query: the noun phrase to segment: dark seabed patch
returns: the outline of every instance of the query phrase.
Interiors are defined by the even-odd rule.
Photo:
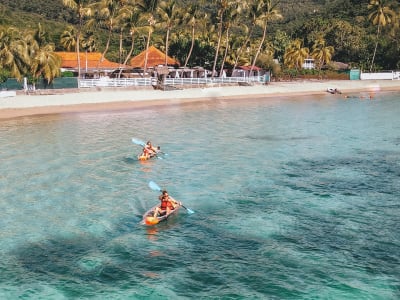
[[[349,157],[334,157],[315,159],[303,159],[296,161],[292,161],[283,166],[284,173],[286,174],[286,178],[281,181],[280,184],[295,190],[299,190],[318,195],[329,195],[340,194],[348,196],[359,196],[365,194],[385,194],[394,195],[400,193],[400,163],[398,159],[400,152],[394,152],[381,151],[373,153],[358,153],[357,156]]]
[[[254,136],[248,135],[240,138],[242,139],[246,139],[258,141],[272,141],[270,142],[277,141],[286,141],[305,140],[309,140],[315,138],[314,136],[284,136],[270,135]]]

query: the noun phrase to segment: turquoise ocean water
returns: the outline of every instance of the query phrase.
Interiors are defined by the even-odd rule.
[[[345,99],[332,95],[316,97],[246,100],[217,100],[201,103],[160,107],[141,110],[29,117],[0,121],[0,299],[400,299],[400,94],[379,94],[374,100]],[[153,227],[140,226],[141,215],[157,202],[158,193],[147,187],[151,179],[196,213],[189,215],[184,209],[166,222]],[[150,139],[168,154],[147,162],[135,161],[141,148],[131,142],[132,136],[144,140]]]

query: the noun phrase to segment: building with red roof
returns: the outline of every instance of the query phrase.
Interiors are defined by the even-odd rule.
[[[114,70],[122,68],[124,69],[130,66],[128,66],[110,61],[105,58],[102,59],[102,54],[98,52],[80,52],[80,69],[81,73],[86,73],[91,74],[98,73],[107,74],[113,72]],[[69,71],[78,72],[78,58],[76,52],[54,52],[62,59],[61,66],[62,71]]]
[[[161,51],[152,45],[148,50],[147,61],[147,68],[152,68],[161,65],[165,65],[166,59],[166,54]],[[146,51],[145,49],[144,51],[139,54],[131,59],[129,63],[131,67],[136,68],[144,68],[145,63]],[[175,59],[168,56],[167,57],[167,65],[170,66],[179,67],[180,65],[179,61]]]

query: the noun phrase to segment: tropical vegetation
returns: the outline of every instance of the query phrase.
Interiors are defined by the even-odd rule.
[[[88,51],[100,51],[103,58],[126,64],[131,57],[153,45],[181,62],[182,66],[202,66],[212,70],[213,77],[221,74],[224,69],[233,70],[241,65],[271,69],[274,74],[287,71],[300,72],[305,58],[315,58],[318,73],[327,68],[332,68],[331,61],[338,61],[366,70],[398,69],[400,65],[400,5],[398,0],[307,0],[303,1],[285,0],[94,0],[62,0],[46,1],[2,0],[0,7],[0,79],[10,76],[20,80],[27,76],[32,83],[42,78],[50,82],[59,75],[60,61],[54,51]]]

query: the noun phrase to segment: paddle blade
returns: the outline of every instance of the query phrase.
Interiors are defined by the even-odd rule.
[[[151,189],[157,191],[161,191],[161,189],[154,181],[150,181],[149,184],[148,184]]]
[[[155,225],[159,223],[159,220],[157,218],[148,216],[148,217],[145,218],[145,224],[151,226],[151,225]]]
[[[145,146],[145,142],[142,141],[138,139],[134,138],[132,138],[132,143],[137,144],[135,145],[139,145],[143,147]]]
[[[194,211],[188,208],[183,205],[181,206],[185,209],[186,209],[189,214],[193,214],[194,212]]]

